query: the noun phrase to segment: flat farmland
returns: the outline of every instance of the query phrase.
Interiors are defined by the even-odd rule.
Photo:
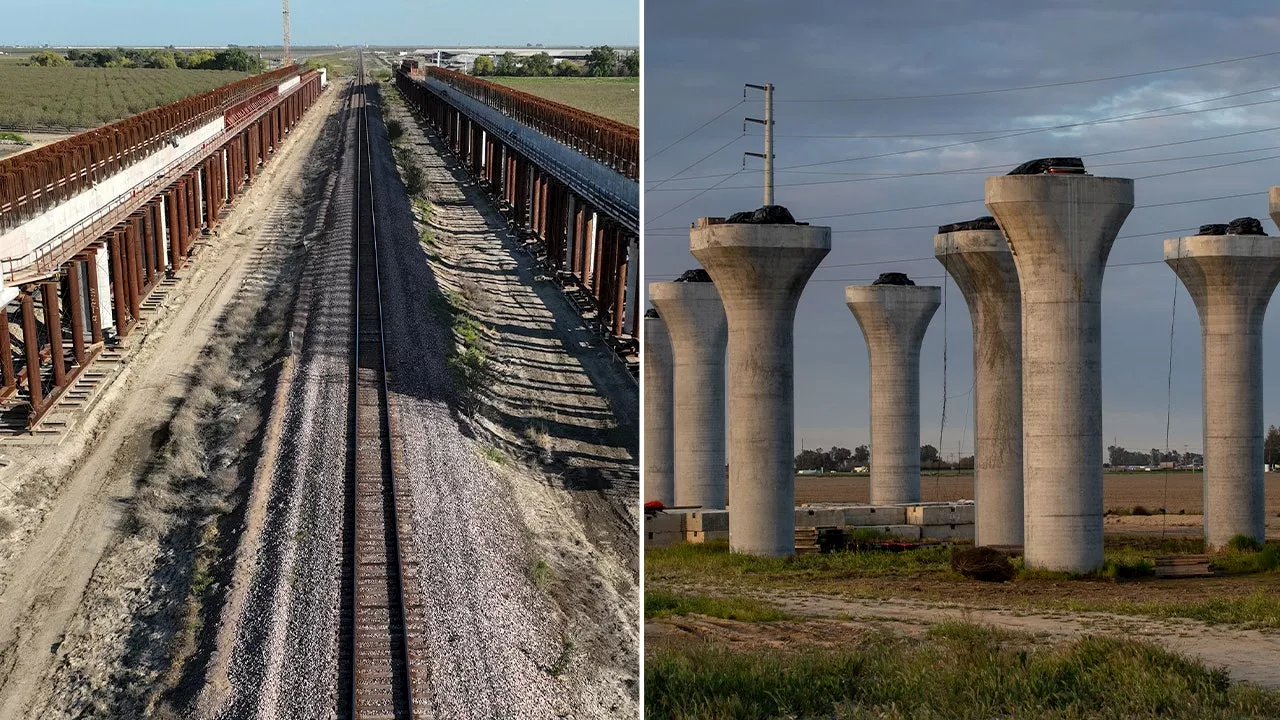
[[[1148,473],[1104,473],[1104,507],[1109,511],[1120,511],[1120,515],[1107,517],[1107,531],[1141,532],[1160,531],[1166,528],[1186,532],[1198,532],[1202,522],[1203,506],[1202,474],[1198,472],[1173,472],[1166,474],[1157,471]],[[796,503],[864,503],[869,501],[869,480],[868,476],[796,476]],[[946,473],[935,475],[927,472],[922,475],[922,500],[928,502],[973,499],[973,474]],[[1267,473],[1265,477],[1266,489],[1266,513],[1270,526],[1280,525],[1280,473]],[[1161,507],[1168,511],[1168,516],[1130,516],[1126,514],[1138,505],[1156,514]]]
[[[487,79],[512,88],[637,127],[639,120],[639,77],[488,77]]]
[[[13,62],[0,62],[0,87],[4,102],[0,104],[0,128],[23,130],[74,130],[92,128],[203,92],[245,77],[247,72],[175,69],[48,67],[29,67]]]

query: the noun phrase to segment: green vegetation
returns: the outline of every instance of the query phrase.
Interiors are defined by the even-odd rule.
[[[639,120],[639,79],[632,77],[494,77],[493,81],[512,88],[637,127]]]
[[[1216,597],[1201,601],[1173,602],[1113,602],[1101,606],[1096,603],[1074,603],[1069,605],[1069,609],[1080,610],[1104,610],[1117,613],[1147,616],[1165,619],[1174,618],[1184,618],[1215,624],[1221,623],[1273,629],[1280,628],[1280,597],[1261,589],[1242,597]]]
[[[568,667],[574,647],[574,641],[567,639],[563,639],[561,651],[557,659],[547,671],[551,677],[560,677]]]
[[[696,544],[688,543],[647,551],[645,558],[646,580],[699,581],[724,582],[732,584],[745,583],[755,586],[797,585],[809,580],[835,580],[892,576],[950,576],[950,548],[940,546],[897,552],[870,551],[807,555],[776,558],[729,553],[726,540]]]
[[[639,78],[640,60],[638,50],[620,54],[610,46],[599,46],[593,48],[583,64],[566,59],[557,61],[544,51],[525,56],[509,51],[495,58],[488,56],[479,56],[473,61],[472,74],[477,76],[530,77],[548,77],[553,75],[565,77],[581,76],[600,77],[617,77],[621,76]]]
[[[326,68],[330,81],[337,77],[349,75],[352,71],[354,63],[352,55],[344,53],[334,53],[336,54],[319,55],[310,57],[305,60],[304,64],[312,69]]]
[[[248,73],[259,73],[265,71],[265,63],[258,57],[236,47],[217,50],[205,49],[188,52],[171,48],[165,49],[148,49],[126,48],[86,50],[70,49],[65,58],[65,63],[85,68],[132,68],[214,70],[225,70]],[[32,64],[60,64],[47,56],[62,57],[47,51],[38,55],[44,56],[44,62],[36,62],[36,56],[32,56]]]
[[[552,578],[552,571],[548,563],[543,559],[539,559],[532,567],[530,573],[531,580],[535,586],[540,590],[545,590]]]
[[[4,88],[5,102],[0,104],[0,127],[33,130],[47,129],[66,130],[96,127],[221,86],[245,77],[247,73],[230,71],[193,71],[173,69],[47,67],[0,64],[0,87]]]
[[[645,662],[646,716],[652,718],[714,719],[783,717],[856,719],[865,718],[1022,718],[1047,719],[1273,717],[1280,713],[1280,693],[1264,691],[1252,685],[1233,685],[1226,673],[1137,640],[1089,637],[1053,648],[1034,647],[1029,637],[962,623],[940,623],[919,639],[874,632],[836,648],[814,647],[723,649],[700,644],[677,646],[661,644],[649,652]]]
[[[655,588],[646,590],[644,600],[644,612],[646,618],[661,618],[675,615],[698,614],[738,621],[751,622],[773,621],[791,619],[791,616],[772,605],[749,598],[737,597],[715,597],[674,593]]]
[[[22,135],[11,132],[0,132],[0,142],[16,143],[21,144],[29,144],[27,140]]]

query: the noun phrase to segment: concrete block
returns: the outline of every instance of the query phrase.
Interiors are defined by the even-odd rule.
[[[708,530],[704,531],[694,530],[689,530],[684,533],[684,541],[690,543],[701,543],[717,541],[727,541],[729,537],[728,529],[724,530]]]
[[[800,507],[795,510],[795,526],[800,527],[811,527],[840,526],[845,524],[845,513],[843,508],[835,507]]]
[[[684,513],[661,513],[651,516],[645,518],[644,527],[646,534],[671,532],[679,534],[684,531],[685,523]]]
[[[921,537],[921,527],[913,525],[881,525],[879,526],[870,526],[858,527],[857,530],[870,530],[882,534],[888,538],[893,538],[907,540],[919,540]]]
[[[684,533],[680,532],[655,532],[646,530],[645,534],[644,545],[645,549],[663,548],[684,542]]]
[[[975,525],[971,523],[958,524],[942,524],[913,526],[919,528],[921,539],[940,540],[973,540]]]
[[[684,531],[689,532],[722,532],[727,533],[729,529],[729,513],[725,510],[700,510],[684,513]]]
[[[975,505],[969,504],[960,505],[952,504],[922,504],[906,506],[906,522],[913,525],[929,526],[936,525],[971,524],[975,522]]]
[[[906,507],[889,505],[866,505],[862,506],[849,506],[844,508],[844,525],[857,526],[900,525],[908,524],[906,516]]]

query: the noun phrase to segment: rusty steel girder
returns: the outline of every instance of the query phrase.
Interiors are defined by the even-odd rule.
[[[246,78],[165,106],[159,107],[53,144],[0,160],[0,230],[10,229],[151,154],[172,135],[182,134],[211,120],[247,98],[307,70],[296,65]]]
[[[612,168],[630,179],[638,180],[640,163],[638,128],[472,76],[428,65],[425,69],[426,75],[443,82],[530,127]]]

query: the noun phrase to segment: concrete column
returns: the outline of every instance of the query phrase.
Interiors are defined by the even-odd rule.
[[[111,292],[111,254],[104,249],[95,253],[95,268],[97,284],[98,310],[100,321],[104,329],[116,330],[112,309]]]
[[[691,282],[655,282],[649,284],[649,298],[665,322],[670,338],[673,361],[673,435],[675,439],[675,504],[679,506],[697,506],[707,509],[724,509],[726,505],[725,442],[725,352],[727,341],[727,323],[723,305],[714,284],[707,280]]]
[[[655,310],[649,310],[644,319],[643,357],[644,385],[644,501],[658,500],[667,506],[675,506],[673,424],[673,383],[672,350],[666,325]]]
[[[1017,269],[1002,231],[995,229],[943,232],[935,236],[935,256],[946,267],[967,301],[973,329],[975,476],[974,482],[975,514],[975,545],[1023,545],[1023,477],[1021,308]]]
[[[794,318],[799,299],[810,276],[830,250],[830,227],[784,224],[714,224],[703,218],[690,233],[691,252],[709,272],[724,302],[728,325],[729,495],[732,499],[730,545],[733,552],[780,557],[794,553]]]
[[[1280,278],[1280,239],[1264,236],[1226,235],[1186,237],[1164,241],[1165,261],[1181,279],[1196,305],[1201,320],[1203,353],[1204,531],[1206,547],[1221,548],[1238,535],[1265,540],[1263,377],[1262,325],[1268,302]],[[1280,188],[1271,188],[1273,215],[1280,217]]]
[[[986,203],[1008,240],[1018,269],[1022,309],[1025,560],[1028,566],[1055,571],[1089,572],[1103,564],[1100,299],[1105,264],[1116,235],[1133,206],[1133,180],[1066,174],[992,176],[986,180]]]
[[[846,286],[846,304],[855,316],[867,342],[870,371],[870,429],[871,449],[870,503],[877,504],[920,502],[920,433],[919,360],[922,341],[931,319],[941,302],[940,288],[935,286],[893,285]]]

